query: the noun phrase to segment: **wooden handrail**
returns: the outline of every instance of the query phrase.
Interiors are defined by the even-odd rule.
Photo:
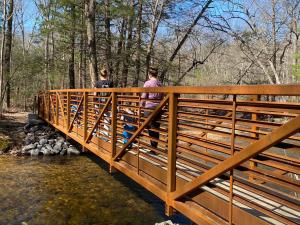
[[[53,90],[49,90],[49,92],[105,92],[132,93],[141,92],[139,93],[148,92],[168,93],[187,94],[220,94],[220,95],[224,94],[233,95],[233,94],[240,95],[270,95],[279,96],[277,95],[286,96],[300,96],[300,85],[243,85],[237,86],[231,85],[233,86],[200,86],[194,87],[196,86],[190,87],[186,86],[182,87],[178,86],[160,87],[154,88],[141,88],[137,87],[127,88],[119,88],[89,89],[71,89]]]

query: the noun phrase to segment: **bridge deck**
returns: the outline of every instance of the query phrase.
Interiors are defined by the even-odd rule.
[[[299,184],[300,164],[300,106],[299,101],[300,85],[291,86],[265,86],[213,87],[209,88],[197,87],[145,89],[141,88],[56,90],[40,93],[38,98],[39,106],[39,116],[58,129],[109,163],[111,168],[119,170],[155,194],[166,203],[166,214],[172,214],[175,210],[182,213],[198,224],[300,224]],[[158,106],[153,110],[141,107],[141,94],[146,92],[162,92],[165,97],[157,102]],[[150,141],[159,143],[157,147],[151,146]],[[159,137],[152,133],[159,132]]]

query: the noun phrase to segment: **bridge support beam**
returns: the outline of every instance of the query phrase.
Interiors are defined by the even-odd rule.
[[[165,215],[170,216],[174,213],[174,209],[169,205],[172,205],[168,202],[171,200],[169,196],[170,193],[175,191],[176,189],[176,154],[177,132],[177,110],[178,98],[178,94],[173,93],[169,95],[169,113],[168,134],[168,152],[167,156],[168,158],[167,179],[167,191],[168,195],[165,210]]]
[[[114,158],[116,154],[116,150],[117,134],[117,94],[118,93],[114,92],[110,95],[112,95],[111,106],[111,159],[109,172],[112,173],[116,172],[116,171],[113,167]]]

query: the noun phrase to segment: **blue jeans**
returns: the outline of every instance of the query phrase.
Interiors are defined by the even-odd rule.
[[[136,127],[131,125],[126,124],[123,126],[124,130],[122,134],[123,138],[124,136],[123,143],[124,144],[126,144],[132,136],[132,134],[127,131],[135,131],[136,129]],[[127,147],[131,148],[132,146],[132,144],[131,144]]]

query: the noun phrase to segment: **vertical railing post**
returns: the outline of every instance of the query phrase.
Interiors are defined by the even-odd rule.
[[[67,95],[67,117],[66,126],[67,132],[69,130],[70,122],[70,93],[68,90]]]
[[[117,94],[116,92],[112,92],[111,95],[112,95],[111,106],[111,130],[111,158],[110,168],[109,170],[111,174],[113,171],[113,160],[116,154],[116,150],[117,134],[117,98]]]
[[[56,99],[55,106],[55,110],[56,116],[55,114],[56,118],[56,125],[59,125],[59,102],[58,97],[59,99],[59,95],[60,94],[56,93]]]
[[[37,113],[36,112],[36,105],[37,99],[36,101],[36,96],[34,96],[33,110],[33,114]]]
[[[139,98],[138,98],[139,100],[137,104],[138,108],[138,127],[137,127],[139,130],[141,123],[141,119],[142,113],[141,109],[142,107],[141,103],[142,99],[141,97],[141,93],[138,94]],[[140,137],[138,137],[138,141],[137,154],[137,172],[139,175],[140,171]]]
[[[88,109],[88,92],[84,91],[83,96],[84,94],[83,99],[84,97],[83,102],[83,129],[84,127],[83,132],[83,140],[86,140],[87,136],[87,125]],[[83,149],[84,151],[84,148]]]
[[[257,133],[255,133],[259,130],[258,129],[256,125],[253,125],[251,128],[252,134],[251,136],[255,138],[258,138],[259,137]],[[253,97],[252,95],[251,101],[258,101],[260,100],[260,96],[258,95],[254,95]],[[257,165],[257,163],[252,161],[250,161],[250,168],[252,169],[256,167]],[[252,113],[251,118],[252,121],[256,121],[257,119],[257,115],[256,113]],[[250,173],[249,177],[249,181],[253,181],[255,180],[253,176]]]
[[[47,110],[48,116],[48,121],[52,122],[51,119],[51,97],[50,92],[47,92],[47,97],[48,103],[47,107],[49,109]]]
[[[256,133],[258,129],[256,125],[252,125],[251,130],[253,133],[252,132],[252,137],[258,138],[258,134]],[[254,95],[251,99],[251,101],[259,101],[260,97],[259,95]],[[257,119],[257,115],[256,113],[252,113],[251,118],[252,121],[256,121]]]
[[[173,209],[170,205],[171,200],[169,196],[170,193],[175,191],[176,189],[176,154],[177,132],[177,110],[178,98],[178,94],[173,93],[169,93],[169,110],[168,114],[169,118],[168,129],[168,156],[167,154],[168,159],[167,164],[168,162],[167,169],[167,193],[168,193],[166,205],[165,214],[169,216],[173,214]]]
[[[236,116],[236,95],[233,95],[232,108],[232,123],[231,142],[231,157],[233,157],[235,149],[235,134]],[[229,215],[228,222],[229,220],[229,225],[232,225],[233,223],[233,191],[234,179],[233,174],[233,170],[234,169],[230,170],[230,180],[229,205]]]
[[[41,103],[40,98],[40,92],[37,97],[37,110],[36,108],[37,112],[36,112],[38,116],[41,116],[40,111],[40,107]]]

